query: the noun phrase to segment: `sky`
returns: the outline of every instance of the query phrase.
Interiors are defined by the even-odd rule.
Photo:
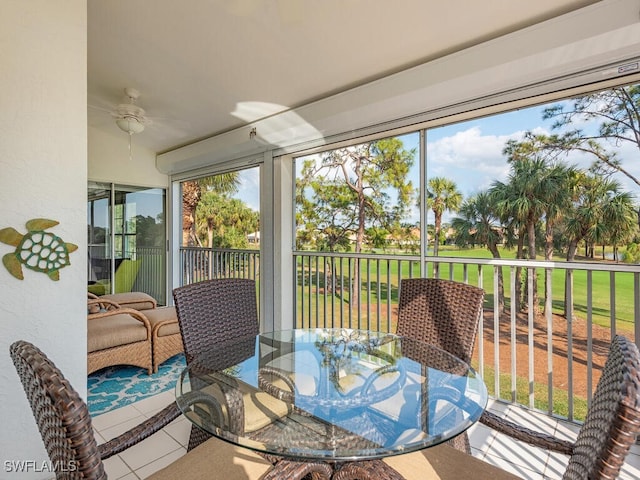
[[[542,112],[546,105],[527,108],[427,130],[427,178],[441,176],[454,181],[465,199],[487,189],[496,181],[506,181],[510,170],[505,157],[502,152],[508,140],[520,140],[526,131],[543,134],[560,133],[552,128],[552,120],[542,121]],[[618,153],[622,161],[622,165],[640,178],[640,156],[637,148],[628,142],[618,148]],[[569,164],[586,169],[592,164],[592,157],[575,153],[563,158]],[[640,188],[623,174],[615,174],[614,178],[620,182],[623,187],[635,195],[636,201],[640,202]],[[574,124],[573,128],[582,128],[586,131],[594,126]],[[413,171],[413,180],[417,185],[419,172]],[[443,221],[449,221],[453,214],[444,215]],[[417,136],[410,138],[417,146]],[[428,218],[428,223],[433,223],[432,213]],[[417,218],[418,213],[414,210],[412,218]]]
[[[542,121],[544,105],[531,107],[435,128],[427,130],[427,178],[442,176],[454,181],[465,198],[487,189],[496,181],[506,181],[509,171],[509,167],[502,152],[508,140],[513,139],[519,140],[527,130],[537,133],[559,133],[551,129],[552,120]],[[241,184],[240,191],[237,196],[254,209],[259,210],[259,171],[257,167],[240,172]],[[630,144],[619,147],[619,153],[623,166],[640,178],[640,154],[637,148]],[[620,173],[614,177],[640,201],[640,188]],[[591,163],[591,159],[583,155],[573,154],[565,159],[568,163],[587,169]],[[414,148],[418,151],[418,132],[399,137],[403,140],[406,149]],[[419,167],[417,158],[409,177],[415,185],[419,185]],[[419,215],[415,207],[408,222],[417,222]],[[443,220],[448,222],[452,215],[447,213]],[[432,224],[433,218],[428,216],[427,222]],[[588,128],[583,124],[578,126],[582,128]]]
[[[259,167],[257,166],[239,171],[239,179],[240,185],[238,194],[234,196],[244,201],[247,206],[255,211],[260,211],[260,207],[259,200],[260,190]]]

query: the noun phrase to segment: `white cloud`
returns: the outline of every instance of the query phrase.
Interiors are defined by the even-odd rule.
[[[484,134],[481,123],[427,144],[427,177],[442,176],[453,180],[466,198],[474,194],[487,189],[497,180],[503,181],[507,178],[510,168],[502,152],[508,140],[520,140],[523,136],[525,130],[519,130],[509,134],[498,135]],[[640,157],[637,146],[628,141],[615,148],[624,169],[640,180]],[[577,152],[572,152],[562,160],[585,170],[593,163],[593,156]],[[626,176],[617,172],[613,177],[622,183],[623,188],[633,193],[640,201],[640,187]],[[530,130],[535,134],[550,134],[549,130],[540,126]],[[613,148],[609,144],[606,148]],[[508,127],[502,129],[507,131]]]
[[[524,132],[520,131],[507,135],[483,135],[480,127],[474,126],[433,142],[429,142],[427,146],[427,177],[441,176],[451,179],[456,183],[460,191],[466,196],[471,195],[487,188],[495,181],[506,179],[510,169],[502,152],[508,140],[522,138]]]

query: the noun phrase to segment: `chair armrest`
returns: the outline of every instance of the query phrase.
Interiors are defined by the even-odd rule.
[[[88,314],[87,318],[89,321],[106,318],[112,316],[116,315],[127,314],[144,325],[147,330],[147,340],[151,338],[152,329],[150,322],[146,316],[139,311],[133,309],[127,308],[116,308],[118,309],[109,310],[97,313]]]
[[[295,395],[299,393],[294,382],[286,372],[276,367],[261,367],[258,372],[258,384],[259,388],[275,398],[293,404],[295,403]],[[274,383],[266,378],[268,377],[275,377],[283,382],[289,390],[285,391],[273,384]]]
[[[521,441],[525,442],[534,446],[549,450],[556,451],[567,455],[571,455],[573,451],[573,443],[563,440],[544,433],[531,430],[515,423],[502,418],[488,411],[484,411],[480,419],[481,423],[499,432]]]
[[[147,438],[163,428],[181,415],[180,411],[174,402],[142,423],[128,431],[98,446],[99,453],[102,459],[105,460],[112,456],[121,452]]]
[[[134,292],[124,292],[112,294],[106,294],[101,296],[100,299],[110,300],[119,304],[123,307],[131,308],[142,311],[147,310],[151,310],[157,308],[157,301],[150,295],[143,292],[136,291]]]
[[[96,299],[88,299],[87,305],[87,309],[88,313],[92,315],[99,313],[103,313],[106,311],[111,311],[118,310],[122,308],[119,304],[113,301],[98,298]]]
[[[160,329],[168,325],[174,324],[178,326],[177,314],[174,308],[169,306],[145,310],[141,312],[150,320],[152,327],[154,338],[156,338]]]
[[[238,435],[242,435],[245,431],[245,408],[243,394],[236,386],[241,381],[220,372],[203,369],[191,364],[190,379],[191,385],[194,390],[185,398],[185,402],[191,400],[203,403],[209,403],[210,408],[214,401],[213,397],[210,401],[204,401],[208,395],[196,395],[195,391],[200,386],[214,385],[218,386],[223,397],[226,410],[226,415],[222,415],[222,409],[215,408],[220,420],[226,420],[228,432]],[[200,374],[209,378],[199,378]]]

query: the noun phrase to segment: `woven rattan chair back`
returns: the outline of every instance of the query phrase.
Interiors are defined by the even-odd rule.
[[[578,435],[563,478],[567,480],[590,479],[613,479],[617,477],[631,446],[640,432],[640,355],[636,345],[623,336],[616,336],[612,342],[607,359],[587,413],[585,421]]]
[[[255,281],[250,279],[220,278],[195,283],[174,289],[173,294],[178,320],[183,342],[186,361],[189,365],[194,359],[206,357],[207,363],[219,369],[226,368],[225,362],[235,363],[238,359],[215,358],[216,350],[210,346],[258,334],[259,330]],[[191,450],[210,438],[210,434],[192,425],[188,447]]]
[[[464,283],[432,278],[401,279],[399,299],[397,334],[437,346],[446,351],[469,363],[473,352],[478,326],[481,316],[485,290]]]
[[[454,281],[432,278],[401,279],[399,298],[397,334],[436,346],[469,363],[473,352],[479,322],[481,317],[484,297],[484,291],[478,287]],[[464,433],[447,442],[452,447],[470,454],[471,450],[468,434]],[[410,357],[412,352],[405,351]]]
[[[57,479],[86,479],[95,480],[107,478],[92,428],[90,415],[87,406],[58,369],[36,346],[24,341],[17,341],[10,346],[10,354],[30,404]]]
[[[258,335],[259,327],[255,281],[250,279],[221,278],[195,283],[174,289],[173,292],[178,320],[183,340],[185,356],[188,364],[194,358],[211,353],[211,345],[229,342],[244,337]]]

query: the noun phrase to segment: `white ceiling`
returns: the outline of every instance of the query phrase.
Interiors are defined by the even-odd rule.
[[[285,109],[294,108],[553,17],[597,2],[593,0],[181,0],[88,0],[88,120],[90,126],[118,135],[127,135],[118,129],[108,111],[125,100],[123,89],[132,86],[141,92],[138,104],[154,122],[135,138],[136,142],[156,152],[163,152],[246,124]],[[242,105],[253,105],[253,110],[239,112]]]

